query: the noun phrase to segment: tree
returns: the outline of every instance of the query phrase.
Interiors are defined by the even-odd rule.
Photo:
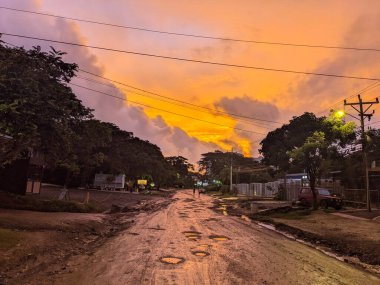
[[[181,186],[185,186],[189,187],[193,186],[194,182],[192,176],[194,173],[189,172],[194,170],[194,165],[190,163],[189,163],[187,158],[180,156],[171,156],[165,158],[166,162],[171,166],[173,172],[171,176],[173,178],[171,178],[173,185]]]
[[[0,146],[0,165],[13,161],[19,158],[27,158],[30,149],[44,154],[48,179],[58,180],[65,185],[74,180],[78,184],[86,184],[91,176],[97,172],[103,172],[115,174],[124,173],[131,179],[136,179],[145,174],[150,175],[157,184],[168,183],[173,172],[173,168],[165,159],[159,147],[147,141],[134,137],[132,132],[121,130],[115,125],[98,121],[93,119],[92,110],[82,105],[81,101],[77,98],[68,84],[77,70],[77,64],[64,62],[62,58],[64,53],[51,48],[51,52],[43,52],[38,46],[28,50],[21,48],[10,48],[3,45],[0,40],[0,136],[12,138]]]
[[[91,119],[89,120],[84,120],[72,126],[74,133],[70,146],[70,152],[65,155],[62,160],[57,163],[57,165],[66,169],[67,175],[65,185],[68,185],[70,181],[71,174],[80,175],[80,185],[84,188],[89,181],[88,179],[91,174],[94,174],[94,170],[102,164],[105,159],[104,148],[110,145],[112,139],[111,132],[112,134],[111,124],[98,121],[98,120]]]
[[[188,159],[181,156],[169,156],[171,157],[166,157],[165,159],[176,171],[181,177],[184,177],[188,175],[189,171],[194,170],[194,165],[188,162]]]
[[[288,124],[285,124],[281,127],[269,132],[265,138],[260,142],[261,146],[260,152],[263,156],[263,164],[274,166],[277,171],[287,171],[295,165],[290,164],[288,152],[297,147],[302,146],[307,138],[315,132],[323,130],[323,122],[324,118],[318,118],[312,113],[307,112],[302,115],[291,119]],[[295,170],[299,172],[299,169]]]
[[[225,184],[229,184],[230,174],[231,159],[235,169],[238,166],[251,166],[257,164],[252,157],[245,157],[241,154],[234,152],[224,152],[216,150],[217,151],[202,154],[201,160],[198,162],[200,171],[205,173],[205,177],[209,179],[214,179],[221,180]]]
[[[339,157],[339,147],[343,147],[354,137],[354,131],[355,125],[352,123],[344,123],[341,119],[336,118],[333,113],[330,117],[323,120],[321,126],[322,131],[316,131],[304,141],[301,147],[295,147],[287,153],[290,158],[290,162],[303,168],[306,172],[310,183],[310,187],[313,195],[313,209],[318,209],[317,201],[316,182],[326,168],[324,164],[328,163],[328,159]]]
[[[48,163],[53,164],[60,160],[63,153],[70,149],[70,142],[74,134],[71,126],[79,121],[92,117],[91,110],[83,106],[81,102],[67,85],[77,70],[77,64],[66,63],[61,59],[64,53],[53,49],[49,52],[42,52],[40,47],[35,47],[28,51],[23,48],[8,48],[0,43],[0,133],[12,136],[12,149],[0,158],[0,165],[15,159],[25,156],[30,148],[44,153]]]
[[[308,176],[309,181],[311,190],[313,195],[313,209],[318,209],[317,200],[317,195],[315,187],[317,178],[320,177],[321,172],[321,168],[323,160],[327,158],[329,144],[327,142],[325,138],[325,134],[322,132],[314,132],[311,136],[307,138],[304,144],[300,147],[294,149],[287,154],[291,157],[291,162],[299,165],[304,168]]]
[[[168,182],[171,171],[171,166],[166,161],[159,147],[149,142],[133,136],[133,133],[121,130],[116,126],[110,124],[111,130],[111,143],[106,146],[102,151],[105,156],[104,162],[96,170],[114,174],[125,173],[128,179],[136,179],[142,177],[142,175],[151,175],[155,183],[160,185]]]

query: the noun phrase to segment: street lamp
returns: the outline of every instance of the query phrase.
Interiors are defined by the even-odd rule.
[[[345,116],[345,112],[342,110],[337,110],[339,111],[335,111],[333,114],[335,118],[340,119],[344,117]]]

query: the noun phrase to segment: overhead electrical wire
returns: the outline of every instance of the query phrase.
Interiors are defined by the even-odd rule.
[[[330,107],[326,109],[325,109],[317,114],[318,115],[320,115],[324,113],[328,112],[334,107],[345,100],[348,100],[358,95],[364,94],[365,93],[371,90],[380,86],[380,80],[376,82],[375,82],[364,88],[363,88],[352,95],[348,97],[346,97],[338,101],[337,101],[332,105],[330,105]]]
[[[80,71],[108,81],[116,83],[120,85],[126,86],[144,92],[172,100],[200,108],[205,109],[210,111],[206,112],[213,115],[217,115],[213,113],[218,113],[227,117],[230,116],[235,117],[239,117],[262,122],[261,125],[257,123],[257,124],[243,120],[242,121],[248,124],[256,126],[261,128],[272,129],[272,127],[263,125],[265,123],[274,123],[283,124],[280,122],[273,121],[244,116],[240,115],[226,112],[194,104],[179,100],[156,93],[132,86],[133,85],[128,85],[122,82],[119,82],[96,74],[82,69],[77,69]],[[116,88],[115,86],[94,80],[88,78],[82,77],[77,75],[76,77],[99,84],[114,88]],[[17,47],[17,46],[7,42],[3,42],[12,46]],[[127,91],[135,93],[139,95],[146,96],[129,90]],[[174,102],[163,101],[168,103],[172,103]],[[197,110],[200,111],[202,110]]]
[[[380,79],[372,78],[358,77],[338,75],[325,74],[313,73],[300,72],[296,71],[296,73],[300,73],[307,74],[327,76],[339,77],[355,79],[365,79],[367,80],[378,81],[363,89],[358,92],[366,92],[374,88],[379,86]],[[82,46],[92,48],[104,49],[114,51],[124,52],[128,53],[139,54],[139,53],[124,51],[108,49],[109,48],[93,47],[75,43],[70,43],[52,40],[36,38],[33,37],[17,35],[4,33],[0,33],[5,35],[18,37],[25,38],[40,40],[44,41],[53,42],[71,45],[78,46]],[[81,70],[82,71],[102,78],[111,81],[110,79],[88,72]],[[208,63],[222,65],[226,65],[231,66],[228,64],[208,62],[198,61],[204,63]],[[194,60],[182,59],[180,60],[199,62]],[[345,99],[351,98],[357,95],[357,93],[349,97]],[[332,105],[333,106],[342,101],[343,100],[339,100],[336,104]],[[3,42],[10,45],[15,46],[15,45],[5,42]],[[209,123],[216,124],[216,123],[205,121]],[[246,67],[251,68],[256,69],[256,67]],[[145,90],[141,89],[139,90],[146,92]],[[147,107],[154,108],[156,107],[148,106]],[[169,57],[167,58],[174,59],[178,59]],[[129,87],[136,88],[131,86],[130,86],[126,85]],[[161,56],[154,55],[154,56],[163,57]],[[253,132],[256,133],[261,134],[263,133]],[[273,69],[264,69],[267,70],[271,70]],[[170,112],[165,110],[161,111]],[[274,71],[278,71],[280,70],[272,70]],[[123,83],[115,82],[119,84]],[[133,102],[137,104],[141,103]],[[280,123],[279,121],[274,123]],[[286,71],[289,72],[294,72],[292,71]],[[215,109],[211,111],[216,111]],[[176,115],[181,115],[180,113]],[[254,120],[259,120],[258,118]],[[242,131],[247,131],[246,129]],[[116,96],[117,98],[122,99],[120,98]],[[320,112],[320,114],[324,112]],[[199,119],[193,118],[197,120]],[[98,91],[92,90],[98,92]],[[258,68],[261,69],[263,68]],[[77,86],[80,87],[82,86]],[[86,87],[81,87],[84,88]],[[202,106],[197,106],[200,107]],[[233,128],[236,129],[238,128]]]
[[[166,96],[153,92],[143,89],[111,79],[82,69],[78,68],[79,71],[83,72],[102,79],[118,84],[124,86],[131,88],[150,94],[160,97],[164,98],[188,105],[206,110],[213,112],[235,117],[257,121],[269,123],[283,124],[283,122],[281,122],[270,120],[262,119],[254,117],[241,115],[214,109],[209,107],[199,105],[176,99],[171,97]]]
[[[380,123],[380,119],[379,121],[377,121],[367,124],[367,126],[369,126],[374,125]]]
[[[292,70],[284,69],[280,69],[261,67],[244,65],[216,62],[199,60],[179,57],[166,56],[162,55],[130,51],[111,48],[102,47],[70,42],[62,41],[29,36],[8,33],[0,32],[1,34],[12,37],[31,39],[40,41],[56,43],[80,47],[84,47],[94,49],[107,51],[112,52],[144,56],[179,61],[197,63],[219,66],[232,67],[237,68],[267,71],[286,73],[295,74],[299,74],[321,76],[328,77],[341,78],[362,80],[375,81],[379,81],[380,78],[365,77],[357,76],[351,76],[335,74],[308,72]]]
[[[243,129],[229,126],[197,118],[178,113],[163,109],[152,106],[138,102],[123,98],[104,92],[90,88],[73,83],[67,83],[70,85],[78,87],[87,90],[101,94],[106,96],[111,97],[128,102],[134,104],[143,106],[149,108],[161,111],[179,116],[185,117],[190,119],[199,121],[224,127],[227,128],[233,129],[239,131],[257,134],[263,135],[267,135],[264,133],[262,133]]]
[[[173,102],[166,100],[161,99],[145,94],[140,93],[123,88],[118,87],[95,80],[87,78],[80,76],[77,75],[76,78],[95,83],[101,85],[125,91],[134,94],[141,96],[142,96],[170,104],[173,104],[182,107],[187,108],[192,110],[209,114],[216,116],[221,116],[229,118],[231,118],[227,113],[225,114],[218,114],[214,112],[201,110],[202,109],[196,109],[195,107],[185,106],[187,105],[182,105],[179,103]],[[268,125],[264,125],[245,120],[239,119],[237,119],[247,124],[252,125],[260,128],[269,129],[273,129],[273,126],[269,127]]]
[[[160,30],[141,27],[132,26],[109,23],[99,21],[83,19],[40,12],[28,10],[19,9],[10,7],[0,6],[0,9],[17,12],[37,15],[57,18],[75,21],[106,26],[117,28],[127,29],[140,31],[145,32],[178,36],[187,37],[206,39],[227,41],[249,43],[253,44],[276,45],[282,46],[301,47],[311,48],[330,49],[361,51],[380,52],[380,48],[366,48],[356,47],[340,46],[324,45],[302,44],[293,43],[285,42],[279,42],[263,41],[242,39],[227,37],[222,37],[203,35],[187,33],[166,31]]]

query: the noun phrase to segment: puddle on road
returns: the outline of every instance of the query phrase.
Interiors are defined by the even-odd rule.
[[[242,214],[241,219],[248,222],[251,222],[251,220],[248,216],[244,215],[243,216]]]
[[[146,229],[152,230],[163,231],[166,230],[164,228],[156,227],[150,227]]]
[[[187,198],[182,201],[186,202],[193,202],[196,200],[189,198]]]
[[[226,241],[231,239],[227,237],[222,235],[212,235],[210,236],[209,237],[209,238],[215,241]]]
[[[193,249],[196,249],[198,251],[204,251],[208,249],[212,248],[212,245],[206,244],[202,244],[197,247]]]
[[[209,255],[211,254],[205,251],[193,251],[192,254],[198,257],[204,257]]]
[[[166,257],[161,257],[160,260],[162,263],[169,264],[177,264],[182,263],[186,260],[184,258],[180,257],[168,256],[164,256]]]
[[[221,211],[222,211],[223,215],[228,216],[227,207],[227,205],[225,204],[220,204],[218,208],[215,209]]]
[[[198,240],[200,238],[201,234],[200,232],[192,231],[186,231],[182,233],[189,239],[192,240]]]
[[[194,236],[196,235],[192,236],[188,236],[186,237],[190,240],[198,240],[199,238],[199,236]]]
[[[189,212],[180,212],[178,213],[180,218],[189,218],[188,213]]]
[[[214,221],[218,221],[218,219],[214,218],[207,218],[209,219],[205,219],[204,221],[209,222]]]

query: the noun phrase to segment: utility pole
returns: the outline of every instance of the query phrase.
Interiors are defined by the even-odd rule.
[[[230,168],[230,193],[232,193],[233,187],[232,188],[233,178],[233,170],[232,166],[233,160],[233,149],[232,147],[231,152]]]
[[[360,121],[361,125],[361,132],[362,150],[363,162],[365,173],[365,180],[367,209],[370,213],[371,211],[370,191],[369,186],[369,173],[368,169],[367,148],[367,137],[365,133],[365,121],[366,117],[369,122],[375,111],[374,110],[370,113],[366,112],[371,108],[373,104],[378,104],[379,102],[378,98],[376,98],[376,101],[363,101],[360,95],[358,95],[358,102],[347,103],[344,99],[344,105],[346,106],[348,105],[358,112],[359,118],[352,116]],[[355,106],[359,106],[359,110],[357,107]]]

